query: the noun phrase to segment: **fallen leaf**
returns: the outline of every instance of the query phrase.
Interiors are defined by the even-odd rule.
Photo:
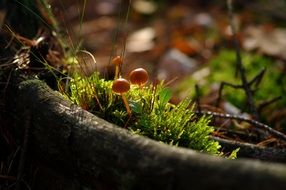
[[[178,38],[176,38],[172,40],[172,43],[173,47],[174,47],[179,50],[183,53],[189,55],[193,55],[197,53],[201,50],[201,46],[200,45],[197,41],[193,39],[189,40],[184,39],[180,37]]]
[[[147,27],[136,31],[130,35],[127,41],[126,47],[127,51],[132,52],[141,52],[151,50],[155,45],[154,41],[153,40],[155,37],[155,30],[151,27]]]
[[[286,47],[286,29],[278,28],[270,30],[269,27],[257,27],[251,26],[246,29],[245,34],[246,37],[243,41],[243,46],[246,50],[250,51],[253,50],[257,50],[267,55],[279,57],[285,60],[286,60],[286,55],[285,51]]]
[[[174,49],[169,50],[162,58],[159,63],[158,68],[158,76],[157,76],[159,80],[167,80],[165,81],[171,80],[188,75],[196,70],[198,66],[198,62],[194,59],[189,57],[188,56],[177,49],[173,48]]]
[[[154,3],[156,2],[144,0],[137,0],[135,1],[134,1],[132,5],[133,5],[134,10],[142,14],[150,14],[154,13],[157,9],[157,5]]]

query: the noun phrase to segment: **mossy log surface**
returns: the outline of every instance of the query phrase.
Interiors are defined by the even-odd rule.
[[[29,80],[12,85],[8,93],[7,110],[15,124],[15,131],[21,139],[25,130],[23,124],[29,113],[30,129],[28,153],[40,161],[61,172],[76,178],[83,184],[95,189],[98,183],[107,184],[110,189],[201,189],[242,189],[286,189],[286,165],[242,159],[232,160],[211,156],[188,149],[173,147],[157,142],[141,136],[132,135],[126,130],[109,123],[77,107],[58,93],[53,91],[43,82],[36,80]]]

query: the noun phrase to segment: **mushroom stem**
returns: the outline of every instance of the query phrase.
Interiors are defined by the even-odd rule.
[[[116,66],[115,71],[115,78],[116,80],[119,76],[119,66]]]
[[[128,102],[125,95],[123,94],[121,94],[122,96],[123,101],[127,112],[130,117],[131,115],[131,110],[129,106]]]
[[[119,77],[120,73],[121,66],[123,62],[121,57],[119,56],[117,56],[112,59],[112,63],[116,66],[115,75],[115,79],[117,79]]]

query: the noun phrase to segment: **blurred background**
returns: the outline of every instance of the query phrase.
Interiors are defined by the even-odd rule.
[[[225,86],[219,101],[219,88],[223,81],[235,85],[241,85],[241,79],[236,73],[236,55],[230,25],[226,0],[99,0],[47,0],[59,23],[60,33],[67,45],[67,53],[75,53],[64,58],[75,56],[77,50],[85,50],[89,52],[95,57],[96,64],[90,56],[84,57],[87,62],[84,73],[88,76],[97,69],[103,78],[113,80],[115,69],[110,60],[117,55],[124,55],[124,63],[122,69],[123,76],[127,77],[128,73],[135,68],[142,67],[148,70],[150,78],[149,83],[155,83],[159,80],[163,80],[173,93],[172,103],[176,104],[186,97],[190,95],[197,104],[196,111],[209,111],[253,118],[253,114],[249,108],[244,90]],[[234,24],[237,31],[237,39],[246,76],[248,81],[258,80],[252,84],[254,102],[260,117],[259,121],[279,131],[286,133],[286,0],[233,0]],[[0,171],[3,180],[7,181],[6,185],[15,184],[13,171],[17,171],[17,162],[21,148],[10,134],[11,126],[5,117],[6,112],[4,100],[11,75],[11,71],[7,75],[7,83],[4,68],[12,64],[28,62],[31,47],[39,48],[33,42],[41,38],[41,33],[33,39],[34,35],[28,30],[38,29],[36,25],[31,24],[22,31],[26,34],[22,36],[12,35],[19,41],[25,42],[13,49],[9,47],[12,40],[10,31],[1,30],[0,35],[0,58],[1,62],[0,75],[5,81],[0,81],[0,114]],[[224,119],[213,117],[211,125],[216,128],[212,136],[227,140],[249,143],[263,147],[286,148],[286,143],[270,135],[260,137],[256,126],[240,120],[228,118]],[[49,33],[47,40],[49,47],[45,42],[43,47],[52,50],[44,55],[54,55],[49,62],[53,63],[66,63],[61,56],[63,52],[54,36]],[[28,23],[29,19],[21,19],[19,10],[26,10],[21,6],[15,6],[14,12],[10,11],[14,22],[19,24]],[[4,28],[4,17],[8,14],[4,6],[4,2],[8,3],[12,0],[0,0],[0,26]],[[33,185],[39,167],[29,169],[27,177],[33,176],[28,182]],[[48,23],[49,16],[44,12],[39,12]],[[23,51],[18,51],[23,44],[30,47]],[[15,0],[19,4],[32,1],[26,0]],[[265,72],[262,78],[257,77],[261,73],[265,68]],[[44,173],[44,179],[50,179],[53,174],[47,177]],[[281,158],[279,150],[275,155]],[[27,14],[33,18],[36,14]],[[8,48],[16,52],[9,53]],[[51,78],[55,81],[54,72]],[[266,157],[274,155],[267,153]],[[40,7],[32,3],[35,8]]]
[[[245,94],[241,89],[225,88],[223,92],[222,101],[218,108],[213,108],[218,95],[218,88],[222,81],[237,84],[241,83],[239,78],[235,76],[235,66],[236,60],[229,23],[226,1],[212,0],[214,1],[204,0],[191,1],[185,0],[176,1],[150,0],[98,0],[94,1],[62,0],[50,0],[51,7],[60,23],[62,32],[66,37],[70,48],[75,49],[84,49],[92,53],[96,60],[96,66],[104,78],[112,79],[114,75],[114,66],[110,63],[111,57],[124,53],[124,62],[122,72],[125,77],[133,68],[142,67],[149,71],[151,82],[157,80],[164,80],[174,92],[173,103],[177,103],[190,94],[196,98],[199,94],[201,106],[209,107],[207,109],[236,114],[247,112]],[[244,0],[240,1],[233,1],[234,15],[234,21],[237,31],[237,38],[241,49],[243,63],[246,68],[246,73],[249,80],[256,76],[262,69],[266,68],[265,75],[255,91],[255,102],[262,116],[262,121],[281,129],[286,125],[286,100],[284,96],[286,85],[285,73],[286,69],[285,63],[286,57],[286,2],[282,0],[265,0],[249,1]],[[278,97],[279,100],[268,106],[263,106],[265,102]],[[95,67],[91,65],[89,69],[91,73]],[[89,65],[95,64],[91,59]],[[197,84],[197,92],[194,90]]]

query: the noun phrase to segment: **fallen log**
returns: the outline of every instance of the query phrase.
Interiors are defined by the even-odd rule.
[[[201,153],[188,149],[169,146],[141,136],[131,134],[126,130],[105,121],[76,106],[57,92],[53,91],[44,83],[38,80],[28,80],[11,84],[7,93],[6,107],[10,119],[13,120],[15,135],[22,138],[26,128],[23,124],[25,120],[29,118],[29,145],[27,154],[31,155],[40,162],[54,169],[59,172],[77,179],[82,184],[93,189],[97,189],[99,183],[104,185],[107,189],[212,189],[263,189],[286,189],[286,166],[282,164],[271,163],[244,159],[230,160]]]

